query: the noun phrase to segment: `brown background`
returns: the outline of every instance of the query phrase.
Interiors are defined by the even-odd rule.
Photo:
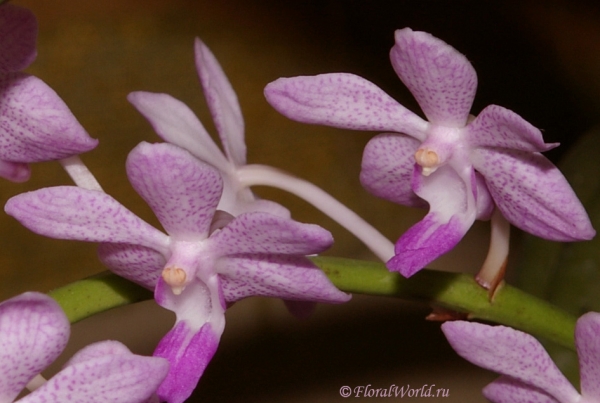
[[[492,102],[510,108],[544,130],[547,142],[561,141],[564,146],[549,156],[556,160],[578,135],[597,124],[600,105],[600,12],[594,1],[511,1],[495,2],[414,0],[382,1],[260,1],[148,0],[85,2],[70,0],[14,0],[34,11],[40,21],[38,60],[27,70],[43,79],[60,94],[92,137],[100,139],[100,147],[82,157],[107,192],[151,223],[157,223],[149,209],[131,189],[123,172],[127,152],[141,141],[159,141],[146,122],[125,99],[128,91],[141,90],[169,93],[189,104],[209,130],[214,133],[193,65],[193,37],[200,36],[217,56],[236,90],[245,116],[249,162],[273,165],[313,181],[350,206],[393,240],[425,214],[370,197],[358,184],[362,148],[373,134],[304,125],[286,120],[269,107],[261,93],[265,85],[278,77],[342,71],[363,75],[419,114],[418,106],[394,74],[388,60],[394,29],[406,27],[431,32],[465,53],[478,72],[480,86],[473,110],[474,114]],[[252,299],[238,304],[228,313],[228,323],[221,346],[193,399],[205,402],[340,402],[339,387],[371,384],[376,387],[432,384],[451,389],[446,402],[483,401],[477,391],[494,377],[455,359],[435,323],[423,322],[427,306],[357,296],[350,304],[338,307],[322,307],[313,318],[300,322],[287,316],[278,301]],[[104,270],[95,257],[95,245],[47,239],[31,234],[6,215],[2,220],[1,300],[28,290],[44,291]],[[170,325],[171,316],[148,304],[124,309],[75,326],[75,344],[110,338],[122,339],[138,352],[147,352]],[[358,241],[307,204],[280,191],[260,188],[257,193],[287,205],[299,221],[318,223],[332,231],[337,241],[330,255],[372,259],[370,252]],[[483,259],[487,242],[487,223],[478,223],[458,248],[432,267],[474,272]],[[71,183],[56,162],[34,165],[32,180],[25,184],[1,183],[0,202],[26,190]]]

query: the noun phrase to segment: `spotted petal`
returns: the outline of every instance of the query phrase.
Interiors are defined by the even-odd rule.
[[[71,186],[61,186],[41,189],[31,192],[20,194],[8,200],[5,207],[6,212],[21,222],[24,226],[41,235],[59,239],[67,239],[94,242],[107,242],[136,244],[151,248],[167,255],[169,239],[166,235],[149,225],[123,206],[110,196],[100,191],[89,190]]]
[[[154,290],[166,262],[165,257],[156,250],[139,245],[110,243],[101,243],[98,248],[98,255],[101,262],[109,268],[114,273],[120,276],[138,284],[150,290]]]
[[[415,32],[408,28],[395,31],[395,43],[390,52],[390,57],[394,70],[416,99],[430,123],[450,127],[465,127],[474,98],[477,86],[477,78],[475,70],[467,59],[455,49],[441,40],[425,32]]]
[[[404,133],[420,140],[424,140],[427,123],[412,112],[401,105],[374,84],[356,75],[345,73],[335,73],[313,76],[305,76],[289,78],[281,78],[268,84],[265,89],[265,95],[269,103],[281,113],[291,119],[306,123],[319,124],[356,130],[366,130],[387,131]]]
[[[126,165],[129,178],[134,188],[150,206],[165,229],[174,239],[188,241],[206,238],[222,192],[222,180],[217,171],[198,160],[185,150],[168,143],[152,144],[142,142],[131,151],[128,157]]]
[[[414,193],[411,187],[411,181],[415,163],[414,154],[419,145],[418,141],[408,136],[391,133],[383,133],[370,140],[363,152],[362,165],[360,176],[361,183],[365,189],[374,195],[398,204],[416,207],[426,207],[425,202]]]
[[[258,296],[277,297],[288,300],[311,301],[330,303],[339,303],[348,301],[351,296],[338,290],[321,270],[303,256],[275,255],[266,256],[254,255],[237,255],[225,258],[219,263],[218,269],[224,296],[229,303],[254,295]]]
[[[600,333],[600,314],[595,312],[590,312],[580,317],[577,322],[575,333],[576,344],[579,360],[581,384],[581,393],[588,401],[600,401],[600,341],[599,337]]]
[[[196,38],[195,43],[195,58],[196,66],[208,105],[228,159],[237,166],[245,165],[246,161],[246,149],[244,137],[244,123],[243,118],[237,97],[231,85],[216,58],[203,42]]]
[[[0,75],[0,159],[15,162],[28,163],[60,159],[92,150],[99,142],[91,138],[79,123],[64,103],[53,90],[36,77],[20,73]]]
[[[499,209],[507,220],[523,230],[546,239],[557,241],[571,241],[592,239],[595,233],[585,209],[560,171],[547,159],[539,153],[532,153],[479,148],[472,152],[472,161],[474,166],[485,178],[488,189]]]
[[[52,299],[44,294],[28,292],[7,300],[0,304],[0,402],[12,402],[31,379],[42,371],[58,357],[67,344],[70,332],[70,325],[64,313],[58,304]]]
[[[127,98],[149,122],[158,135],[164,140],[187,150],[201,160],[223,171],[228,170],[229,164],[224,155],[214,142],[194,113],[187,105],[167,94],[162,94],[138,91],[130,93]]]
[[[35,17],[31,11],[25,8],[9,4],[4,4],[0,9],[0,73],[14,72],[19,71],[24,69],[32,63],[36,56],[37,23]]]
[[[37,390],[19,401],[25,403],[60,403],[68,401],[74,402],[99,403],[109,402],[122,403],[141,403],[147,401],[153,394],[166,375],[169,367],[168,362],[162,358],[137,356],[133,354],[119,342],[107,341],[91,345],[82,350],[71,359],[63,369]]]
[[[330,233],[317,225],[300,223],[287,218],[277,216],[267,213],[256,212],[252,213],[246,213],[239,216],[218,232],[212,235],[207,241],[212,244],[211,248],[217,256],[222,256],[246,253],[288,254],[307,255],[319,253],[331,246],[333,239]]]
[[[503,326],[490,326],[473,322],[459,321],[443,323],[442,329],[452,347],[460,356],[474,364],[489,370],[511,377],[518,381],[535,387],[562,402],[578,402],[579,395],[557,367],[539,342],[532,335]]]
[[[492,402],[497,403],[562,403],[541,390],[535,387],[506,376],[501,376],[500,378],[487,385],[482,392],[485,397]]]

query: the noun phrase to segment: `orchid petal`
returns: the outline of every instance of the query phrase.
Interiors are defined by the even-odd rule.
[[[26,164],[0,160],[0,177],[2,177],[16,183],[21,183],[26,181],[30,178],[31,172],[30,167]]]
[[[162,94],[138,91],[130,93],[127,98],[149,122],[157,134],[165,141],[178,146],[187,150],[199,159],[223,171],[228,171],[229,163],[196,116],[187,105],[167,94]]]
[[[182,403],[190,396],[217,349],[220,337],[213,332],[210,323],[204,324],[199,331],[192,335],[192,331],[187,325],[185,321],[179,321],[171,331],[162,339],[154,352],[154,356],[166,358],[170,364],[169,374],[158,389],[157,393],[161,400],[171,403]]]
[[[237,97],[230,83],[214,55],[200,39],[196,38],[195,43],[195,58],[196,66],[204,91],[208,106],[210,110],[217,130],[221,139],[227,158],[237,166],[245,165],[246,161],[246,149],[244,137],[244,122]]]
[[[222,180],[217,171],[199,161],[188,152],[176,146],[167,143],[157,144],[151,144],[143,142],[131,151],[128,157],[126,165],[129,178],[134,188],[152,209],[168,234],[178,240],[190,240],[205,239],[208,235],[211,221],[222,193]]]
[[[506,376],[502,376],[486,386],[482,392],[485,397],[492,402],[497,403],[562,403],[539,389],[527,384]]]
[[[352,296],[338,290],[321,270],[313,264],[310,260],[303,256],[275,255],[268,256],[246,255],[237,255],[221,259],[218,269],[225,301],[232,302],[254,295],[281,298],[287,300],[299,300],[332,303],[338,303],[347,302]]]
[[[214,246],[210,246],[217,256],[221,256],[246,253],[289,254],[305,255],[319,253],[331,246],[333,239],[330,233],[317,225],[300,223],[292,220],[266,213],[258,212],[241,214],[221,230],[213,235],[207,240]]]
[[[91,138],[79,123],[68,108],[53,90],[38,78],[20,73],[0,75],[0,144],[0,158],[8,161],[25,163],[55,160],[89,151],[97,145],[98,141]]]
[[[71,402],[102,403],[106,402],[125,403],[141,403],[150,398],[167,374],[169,366],[167,361],[161,358],[137,356],[132,353],[117,342],[110,341],[93,344],[87,347],[80,355],[75,357],[57,374],[38,389],[19,401],[25,403],[54,403]]]
[[[68,239],[93,242],[106,242],[138,244],[167,254],[169,241],[168,237],[142,220],[111,197],[103,192],[84,189],[72,186],[60,186],[41,189],[31,192],[20,194],[8,200],[5,206],[5,211],[18,220],[27,228],[41,235],[59,239]]]
[[[472,147],[486,147],[503,148],[533,152],[541,152],[549,150],[559,145],[558,143],[546,144],[543,139],[541,131],[515,113],[505,108],[495,105],[489,105],[470,123],[466,127],[464,132],[466,139]]]
[[[427,118],[432,124],[450,127],[462,127],[466,124],[475,95],[477,84],[477,78],[475,70],[466,57],[452,47],[441,40],[425,32],[415,32],[408,28],[395,31],[395,43],[390,52],[391,63],[398,76],[414,96]]]
[[[474,364],[484,368],[510,377],[539,389],[562,402],[578,402],[579,395],[557,367],[539,342],[532,335],[503,326],[490,326],[472,322],[460,321],[442,323],[442,329],[446,337],[453,348],[460,356]]]
[[[523,230],[546,239],[557,241],[570,241],[591,239],[595,234],[587,213],[563,175],[550,161],[540,154],[515,151],[490,150],[481,148],[473,151],[472,160],[474,167],[485,177],[487,186],[497,206],[508,221]]]
[[[9,4],[5,4],[0,9],[0,73],[14,72],[19,71],[24,69],[32,63],[36,56],[37,21],[35,17],[31,11],[25,8]]]
[[[140,245],[109,243],[101,243],[98,248],[98,256],[102,263],[106,266],[114,273],[120,276],[138,284],[150,290],[154,290],[166,262],[165,257],[157,251]]]
[[[31,292],[27,292],[7,300],[0,304],[0,402],[12,402],[31,379],[38,374],[55,360],[66,346],[70,332],[70,325],[64,313],[58,304],[51,298],[43,294]]]
[[[575,336],[576,344],[579,360],[581,384],[581,393],[588,401],[600,401],[600,337],[600,314],[595,312],[591,312],[584,315],[579,318],[576,325]]]
[[[418,141],[408,136],[389,133],[385,133],[372,138],[364,149],[360,177],[361,183],[366,190],[378,197],[403,205],[415,207],[426,207],[425,202],[414,193],[411,187],[411,183],[415,162],[414,155],[419,145]]]
[[[306,123],[325,125],[356,130],[367,130],[388,131],[404,133],[420,140],[424,140],[427,123],[415,114],[401,105],[374,84],[356,75],[345,73],[335,73],[309,76],[287,78],[281,78],[268,84],[265,89],[265,95],[269,103],[281,113],[291,119]]]
[[[443,254],[451,250],[464,236],[475,220],[477,213],[477,207],[471,195],[473,184],[466,184],[451,166],[446,165],[438,168],[435,173],[429,176],[424,176],[421,172],[421,167],[416,168],[413,177],[412,186],[416,194],[429,203],[430,211],[423,220],[412,227],[400,237],[395,246],[395,256],[386,263],[388,269],[392,271],[399,271],[404,277],[409,277]],[[476,180],[473,172],[472,180]]]

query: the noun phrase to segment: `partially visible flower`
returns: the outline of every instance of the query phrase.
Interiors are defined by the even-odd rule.
[[[57,94],[41,80],[33,76],[19,72],[31,64],[36,56],[36,48],[37,24],[34,16],[29,10],[10,4],[0,5],[0,176],[15,182],[26,181],[30,175],[29,163],[62,159],[91,150],[97,145],[97,141],[89,136]]]
[[[512,111],[495,105],[488,106],[475,118],[469,115],[477,85],[476,73],[468,60],[451,46],[427,33],[405,29],[396,31],[390,58],[397,75],[413,94],[427,118],[427,122],[401,105],[372,83],[352,74],[339,73],[305,77],[281,78],[266,86],[265,95],[272,106],[287,117],[303,122],[360,130],[374,130],[386,132],[373,138],[365,148],[360,179],[364,187],[375,195],[403,205],[424,206],[427,201],[430,211],[423,220],[408,230],[396,243],[395,256],[387,262],[387,267],[408,277],[454,247],[461,239],[476,219],[489,219],[495,205],[510,223],[537,236],[556,241],[590,240],[595,234],[586,212],[561,172],[540,153],[558,145],[544,143],[541,132]]]
[[[590,312],[580,317],[577,322],[575,332],[575,342],[579,358],[581,385],[581,396],[562,374],[539,342],[532,335],[504,326],[491,326],[472,322],[460,321],[444,322],[442,329],[452,347],[460,356],[476,365],[501,374],[500,378],[486,386],[483,390],[484,397],[496,403],[591,403],[600,401],[600,313]]]
[[[292,300],[340,303],[347,301],[350,296],[336,289],[321,270],[312,264],[306,255],[320,253],[332,244],[331,234],[319,226],[299,223],[287,218],[263,212],[244,213],[235,218],[216,214],[223,187],[222,179],[218,172],[179,147],[166,143],[155,144],[141,143],[130,154],[127,161],[127,173],[133,186],[155,213],[168,235],[150,226],[105,193],[74,187],[47,188],[15,196],[7,202],[6,211],[35,232],[55,238],[102,242],[99,252],[102,261],[117,274],[150,288],[155,288],[155,298],[158,304],[175,312],[177,317],[175,327],[162,339],[154,354],[167,358],[171,364],[169,375],[158,390],[159,397],[170,402],[182,402],[190,395],[215,351],[224,328],[226,303],[254,295],[269,296]]]
[[[162,358],[136,356],[120,343],[115,341],[106,341],[89,345],[74,355],[65,365],[62,370],[38,388],[18,401],[23,403],[34,402],[60,403],[69,402],[101,403],[110,402],[132,403],[149,401],[168,371],[168,362]],[[0,303],[0,403],[11,403],[27,385],[58,357],[67,344],[70,332],[70,325],[63,311],[55,301],[44,294],[28,292]]]
[[[224,149],[224,154],[214,142],[200,121],[187,105],[167,94],[144,92],[131,92],[127,98],[150,123],[158,135],[164,140],[187,150],[200,160],[219,170],[224,180],[223,195],[218,208],[235,216],[245,212],[262,211],[286,217],[290,216],[289,211],[284,207],[272,201],[257,199],[249,187],[241,182],[238,172],[246,163],[246,147],[244,137],[244,121],[236,94],[216,58],[208,48],[200,39],[196,38],[194,47],[196,67],[213,120]]]

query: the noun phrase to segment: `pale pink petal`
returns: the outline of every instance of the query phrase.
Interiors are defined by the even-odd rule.
[[[6,300],[0,304],[0,402],[12,402],[31,379],[42,371],[56,359],[65,347],[69,338],[70,326],[65,314],[57,303],[49,297],[43,294],[32,292],[28,292]]]
[[[19,71],[24,69],[32,63],[36,56],[37,23],[35,17],[31,11],[25,8],[9,4],[4,4],[0,9],[0,73],[14,72]]]
[[[465,138],[471,147],[488,147],[503,148],[533,152],[542,152],[557,147],[559,143],[545,144],[543,138],[541,131],[515,113],[505,108],[495,105],[489,105],[470,123],[464,129]]]
[[[560,171],[547,159],[539,153],[485,149],[481,148],[473,151],[472,160],[474,166],[485,178],[487,186],[496,204],[506,219],[514,225],[530,233],[543,238],[556,241],[571,241],[592,239],[595,233],[585,209]]]
[[[70,156],[89,151],[97,145],[98,141],[90,137],[56,93],[38,78],[20,73],[0,75],[0,158],[7,161],[26,163],[61,159]]]
[[[600,313],[590,312],[580,317],[577,322],[575,333],[576,345],[579,359],[581,386],[581,393],[588,401],[600,401]]]
[[[385,133],[372,138],[366,146],[363,153],[360,181],[364,188],[374,195],[398,204],[416,207],[426,207],[426,203],[414,193],[411,187],[411,181],[415,164],[414,155],[420,143],[416,140],[408,136],[391,133]]]
[[[246,147],[244,137],[244,121],[237,97],[231,85],[216,58],[203,42],[196,38],[195,43],[195,58],[196,66],[209,108],[228,159],[238,166],[244,165],[246,161]]]
[[[168,234],[178,240],[189,241],[203,239],[208,236],[210,225],[222,192],[222,179],[216,170],[201,162],[185,150],[168,143],[152,144],[142,142],[130,152],[126,163],[127,173],[134,188],[152,209]]]
[[[81,403],[143,403],[151,397],[167,374],[169,367],[168,361],[157,357],[146,357],[134,355],[118,342],[109,341],[94,344],[87,347],[79,356],[75,356],[64,368],[41,387],[18,402],[27,403],[62,403],[66,402]]]
[[[216,256],[223,256],[246,253],[261,254],[288,254],[307,255],[320,253],[332,245],[333,239],[331,233],[315,224],[304,224],[285,218],[262,212],[256,212],[242,214],[218,232],[214,234],[207,240]]]
[[[314,76],[305,76],[289,78],[281,78],[268,84],[265,89],[265,95],[269,103],[279,112],[291,119],[306,123],[319,124],[356,130],[390,131],[404,133],[422,141],[428,124],[415,114],[401,105],[374,84],[356,75],[345,73],[334,73]]]
[[[168,237],[142,220],[111,197],[103,192],[84,189],[72,186],[60,186],[42,189],[18,195],[8,200],[5,207],[6,212],[21,222],[24,226],[41,235],[59,239],[65,239],[95,242],[106,242],[138,244],[167,254],[169,241]]]
[[[222,152],[216,145],[196,116],[187,105],[167,94],[162,94],[138,91],[130,93],[127,98],[149,122],[160,137],[164,140],[187,150],[201,160],[223,171],[229,170],[229,164]]]
[[[518,381],[535,387],[553,397],[560,402],[578,402],[579,395],[560,371],[539,342],[532,335],[503,326],[490,326],[473,322],[459,321],[442,323],[442,329],[446,337],[453,348],[460,356],[478,366],[513,378]]]
[[[24,163],[19,163],[7,161],[0,160],[0,176],[13,182],[19,183],[27,181],[30,177],[31,173],[31,170],[28,164]]]
[[[502,376],[488,385],[482,391],[484,396],[493,403],[562,403],[539,389],[535,387],[506,376]]]
[[[348,301],[351,296],[338,290],[321,270],[313,264],[310,260],[303,256],[275,255],[268,256],[254,255],[236,255],[221,259],[218,265],[218,270],[224,297],[227,302],[233,302],[254,295],[258,296],[277,297],[287,300],[310,301],[329,303],[339,303]]]
[[[425,32],[415,32],[408,28],[395,31],[395,43],[390,52],[390,57],[394,70],[416,99],[427,118],[433,124],[451,127],[462,127],[466,125],[477,87],[477,78],[475,70],[465,56],[452,47],[441,40]]]
[[[101,262],[114,273],[120,276],[138,284],[150,290],[154,290],[166,262],[165,258],[162,254],[155,250],[139,245],[108,243],[101,243],[98,248],[98,255]]]

